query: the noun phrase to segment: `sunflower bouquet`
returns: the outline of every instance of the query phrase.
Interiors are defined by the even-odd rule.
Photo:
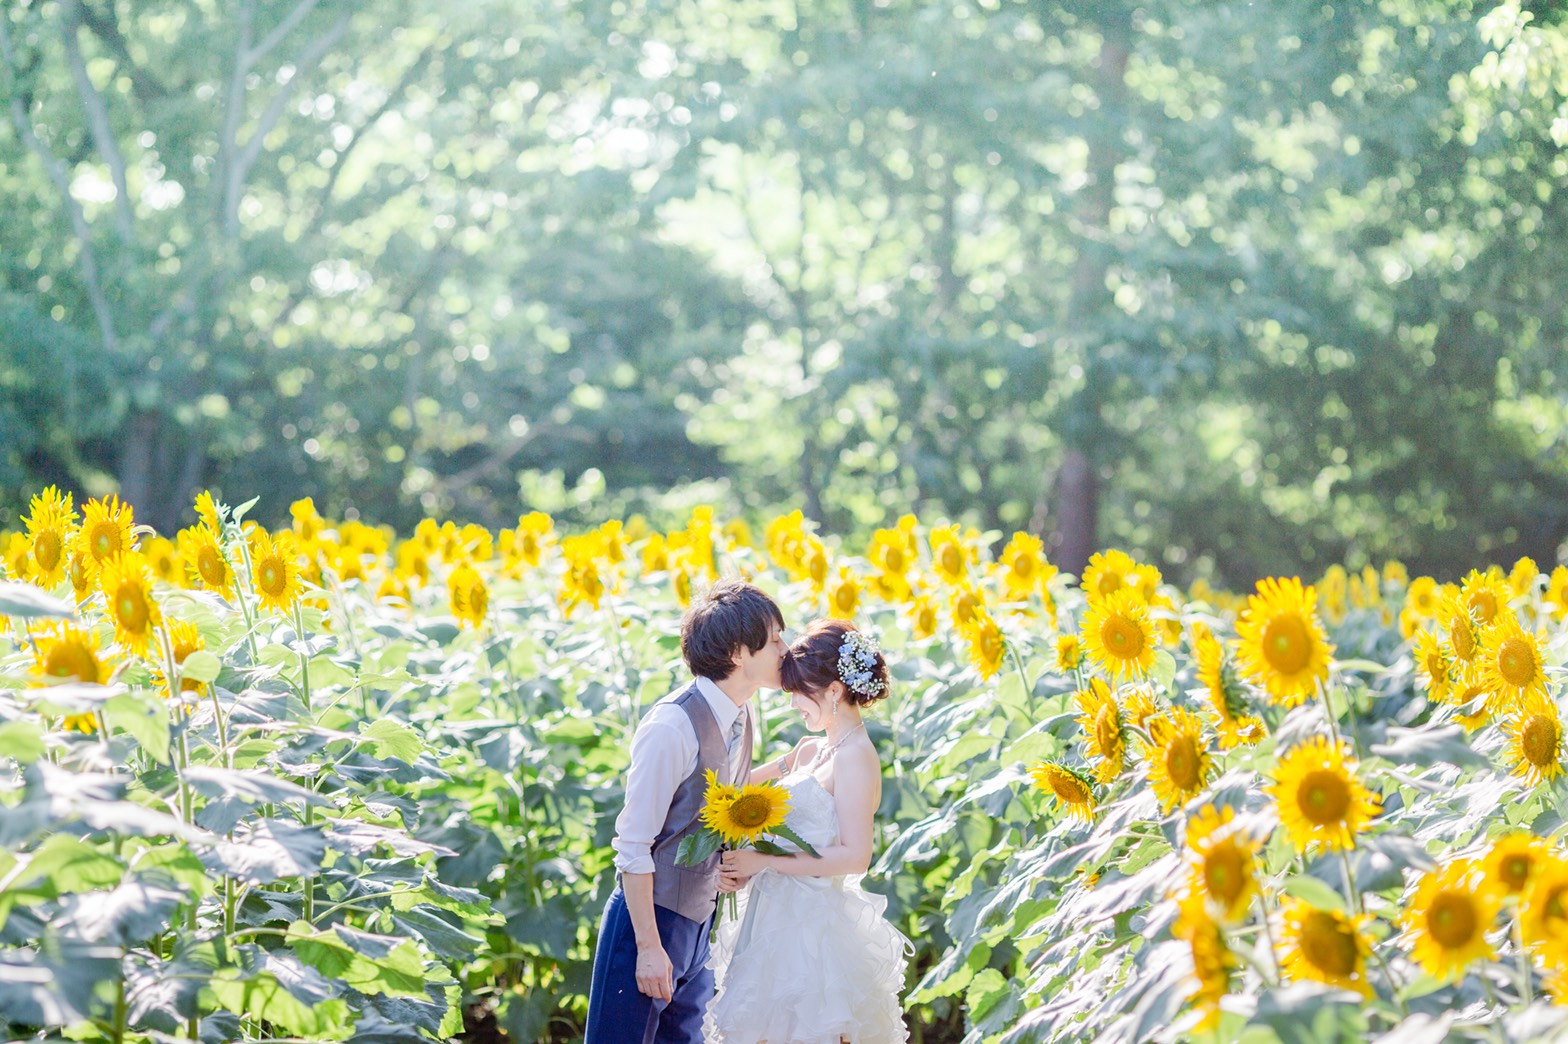
[[[680,844],[676,861],[683,865],[700,865],[721,849],[733,850],[750,847],[769,855],[793,855],[771,838],[789,841],[806,854],[817,858],[818,852],[785,823],[790,807],[789,792],[775,781],[739,786],[719,782],[714,772],[709,769],[701,817],[704,825]],[[736,913],[735,897],[732,892],[727,898],[731,917]]]

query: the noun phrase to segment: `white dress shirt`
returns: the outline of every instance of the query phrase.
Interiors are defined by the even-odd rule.
[[[638,726],[633,738],[623,808],[616,821],[616,832],[613,842],[616,869],[622,873],[651,874],[655,870],[650,848],[663,827],[676,789],[698,766],[699,741],[689,716],[672,701],[689,687],[684,684],[655,703]],[[695,684],[712,711],[722,737],[729,739],[731,729],[742,710],[710,679],[698,677]],[[731,780],[741,768],[736,762],[743,744],[737,742],[730,747]]]

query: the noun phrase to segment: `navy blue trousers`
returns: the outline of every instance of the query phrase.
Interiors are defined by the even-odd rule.
[[[633,928],[623,891],[617,886],[606,904],[595,955],[589,999],[585,1044],[701,1044],[702,1020],[715,991],[713,973],[706,967],[710,954],[709,937],[713,919],[698,923],[655,904],[654,910],[661,941],[673,967],[673,999],[668,1002],[648,997],[638,990],[635,975],[637,947]]]

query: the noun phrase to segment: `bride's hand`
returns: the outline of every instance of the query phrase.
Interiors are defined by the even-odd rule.
[[[753,849],[741,849],[723,852],[721,858],[721,879],[727,873],[738,879],[743,884],[766,866],[767,857]]]

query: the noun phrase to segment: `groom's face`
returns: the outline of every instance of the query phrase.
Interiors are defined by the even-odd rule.
[[[770,626],[768,641],[758,650],[754,652],[742,646],[735,658],[737,674],[756,687],[776,689],[780,687],[780,668],[786,648],[780,629]]]

